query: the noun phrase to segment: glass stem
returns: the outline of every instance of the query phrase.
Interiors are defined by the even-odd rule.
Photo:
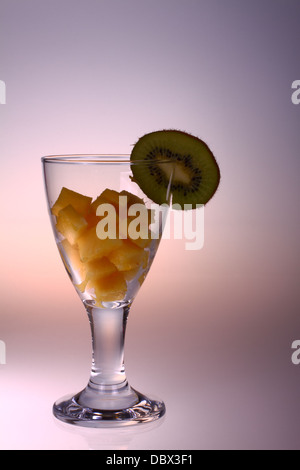
[[[125,307],[110,309],[106,309],[86,306],[91,328],[92,340],[92,365],[89,383],[89,387],[107,392],[122,388],[127,385],[124,362],[124,344],[126,327],[129,311],[129,307]]]

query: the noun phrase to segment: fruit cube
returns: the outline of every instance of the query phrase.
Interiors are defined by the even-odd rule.
[[[114,301],[121,300],[125,297],[127,290],[127,285],[122,273],[116,272],[107,277],[96,279],[90,280],[87,285],[87,289],[93,289],[95,293],[91,296],[95,296],[96,305],[100,306],[101,302],[110,302]]]
[[[119,206],[119,198],[120,194],[117,191],[109,189],[105,189],[93,202],[92,204],[92,208],[96,211],[98,206],[103,203],[107,203],[112,204],[117,210]]]
[[[146,277],[147,273],[147,271],[144,271],[139,278],[138,281],[140,285],[140,287],[143,283]]]
[[[86,263],[91,261],[95,259],[101,258],[110,254],[114,250],[121,247],[124,241],[117,239],[110,239],[108,238],[104,240],[99,239],[96,232],[96,228],[92,227],[85,232],[77,241],[81,260]]]
[[[85,291],[88,281],[92,279],[99,279],[110,275],[117,271],[116,267],[106,258],[104,257],[99,259],[96,259],[88,263],[82,263],[85,269],[85,276],[84,281],[77,286],[81,292]],[[80,258],[78,251],[78,256],[80,260]]]
[[[128,209],[134,204],[140,204],[146,207],[144,200],[133,194],[127,191],[124,190],[120,192],[120,196],[126,196],[127,198],[127,203]],[[147,209],[148,217],[148,226],[154,221],[155,211],[151,209]]]
[[[149,252],[147,252],[143,249],[135,245],[127,240],[123,240],[123,245],[111,252],[108,256],[109,260],[114,264],[119,271],[129,271],[138,267],[146,264],[148,259]]]
[[[58,246],[61,255],[66,268],[71,275],[73,270],[82,282],[86,278],[86,267],[82,262],[80,258],[78,249],[70,244],[68,240],[64,239]]]
[[[132,280],[136,277],[140,270],[140,266],[139,266],[135,268],[127,271],[123,271],[124,278],[126,281],[130,281]]]
[[[57,221],[56,225],[57,231],[61,233],[69,242],[71,245],[75,244],[77,240],[83,233],[86,229],[88,225],[84,217],[75,210],[72,205],[67,205],[64,209],[60,210],[57,216]]]
[[[86,277],[89,279],[97,279],[109,276],[117,271],[117,269],[113,263],[109,261],[109,259],[105,257],[102,258],[98,259],[97,259],[85,264],[87,273],[86,272]]]
[[[127,203],[128,207],[132,205],[137,203],[139,204],[143,204],[144,206],[144,200],[133,194],[125,190],[123,190],[120,192],[120,196],[126,196],[127,198]]]
[[[136,245],[141,248],[145,248],[149,246],[150,246],[152,240],[151,236],[151,232],[147,226],[138,223],[135,219],[135,217],[128,217],[128,228],[127,226],[128,239],[130,239],[130,241]]]
[[[52,207],[51,211],[53,215],[58,216],[59,211],[64,208],[70,204],[74,207],[79,214],[85,217],[89,211],[92,200],[92,198],[63,187],[58,198]]]
[[[121,233],[125,233],[126,230],[127,237],[125,237],[129,239],[139,247],[144,248],[150,245],[151,241],[151,233],[149,229],[149,225],[151,224],[151,209],[147,209],[142,199],[135,195],[124,190],[120,192],[120,196],[127,196],[127,209],[128,213],[126,226],[124,226],[122,222],[122,228]],[[142,206],[141,211],[133,215],[129,215],[130,209],[133,204],[138,204]],[[146,221],[144,218],[146,215]]]
[[[97,209],[100,204],[112,204],[116,210],[116,213],[118,213],[119,201],[119,193],[116,191],[108,189],[105,189],[101,194],[101,195],[96,198],[92,203],[86,218],[90,227],[94,226],[101,220],[101,216],[96,215]]]
[[[149,233],[149,237],[148,239],[144,238],[130,239],[133,243],[137,245],[138,247],[143,248],[149,247],[151,243],[151,233]]]

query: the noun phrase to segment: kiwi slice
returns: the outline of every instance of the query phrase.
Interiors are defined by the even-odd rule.
[[[183,210],[185,204],[190,204],[193,209],[198,204],[205,204],[211,199],[218,187],[220,179],[220,170],[213,154],[205,142],[200,139],[182,131],[174,130],[162,130],[147,134],[140,138],[134,146],[131,155],[133,179],[147,196],[158,205],[166,202],[166,195],[169,190],[172,194],[172,204],[180,204]],[[145,161],[146,165],[133,165],[138,161]],[[169,188],[171,175],[171,185]]]

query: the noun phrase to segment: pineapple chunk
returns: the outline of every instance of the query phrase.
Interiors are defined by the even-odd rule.
[[[119,198],[120,194],[116,191],[108,189],[106,189],[92,202],[91,207],[92,212],[96,213],[97,209],[100,204],[112,204],[118,211],[119,203]]]
[[[130,208],[134,204],[138,204],[142,205],[146,212],[138,215],[127,215],[127,238],[138,246],[142,248],[148,247],[151,242],[151,233],[149,229],[149,225],[151,224],[151,219],[152,213],[151,209],[147,209],[143,200],[137,196],[128,192],[124,190],[120,192],[120,196],[127,196],[127,207],[128,213]],[[143,217],[147,212],[147,221],[145,225],[143,218],[140,223],[136,222],[136,217]],[[131,236],[131,230],[136,231],[139,236],[136,239]]]
[[[148,227],[138,226],[136,226],[136,222],[134,221],[135,217],[130,217],[129,215],[128,220],[128,225],[127,229],[128,237],[129,240],[136,245],[141,248],[145,248],[150,246],[152,240],[151,236],[152,238],[151,232]],[[137,232],[138,236],[138,238],[133,238],[132,233],[133,230],[133,233]],[[132,223],[134,224],[130,226],[131,222]]]
[[[97,279],[93,279],[89,281],[87,285],[87,289],[94,289],[94,294],[96,302],[96,305],[100,306],[102,301],[107,302],[121,300],[125,297],[127,290],[127,284],[121,272],[116,272],[107,277]]]
[[[109,203],[113,205],[117,208],[118,208],[119,204],[119,198],[120,194],[117,191],[109,189],[105,189],[97,199],[92,203],[96,205],[96,210],[100,203]],[[97,204],[95,203],[98,202]]]
[[[71,245],[75,244],[77,240],[83,233],[86,229],[88,225],[84,217],[79,214],[73,207],[72,205],[68,205],[58,213],[56,227],[58,232],[59,232],[68,240]]]
[[[150,246],[151,242],[151,234],[149,231],[149,239],[143,238],[132,239],[129,237],[131,241],[139,247],[141,248],[145,248]]]
[[[58,216],[59,211],[64,208],[70,204],[74,207],[79,214],[85,217],[89,211],[92,200],[92,198],[81,194],[63,187],[60,194],[58,198],[52,207],[51,211],[53,215]]]
[[[119,193],[117,191],[106,189],[91,204],[89,213],[86,218],[89,227],[95,227],[102,218],[101,216],[97,215],[97,208],[102,204],[112,204],[116,210],[116,223],[115,232],[117,238],[125,239],[129,239],[139,247],[144,248],[149,246],[151,242],[151,233],[149,229],[149,226],[151,222],[152,212],[150,209],[146,209],[148,217],[146,225],[142,219],[140,224],[136,219],[139,215],[128,216],[128,209],[134,204],[140,204],[145,207],[144,200],[124,190]],[[138,238],[134,239],[129,232],[132,230],[136,230],[139,234]],[[130,231],[129,228],[131,223],[131,229]],[[124,197],[128,198],[124,201]]]
[[[104,257],[100,259],[96,259],[90,262],[85,264],[87,272],[87,273],[86,277],[90,280],[91,279],[97,279],[109,276],[117,271],[117,269],[114,264],[110,262],[108,258]]]
[[[143,283],[146,277],[147,273],[147,271],[144,271],[139,278],[138,281],[140,285],[140,287]]]
[[[120,192],[120,196],[127,196],[127,204],[129,208],[132,204],[134,204],[138,203],[139,204],[143,204],[144,206],[144,200],[133,194],[125,190],[123,190]]]
[[[149,253],[145,251],[141,248],[126,240],[124,240],[123,245],[111,252],[108,256],[109,260],[116,266],[119,271],[130,271],[139,267],[146,264],[148,259]]]
[[[79,252],[77,248],[71,245],[67,239],[64,239],[58,246],[61,255],[66,268],[70,274],[70,268],[77,274],[82,281],[86,278],[86,268],[80,259]]]
[[[134,279],[137,275],[140,269],[140,266],[139,266],[135,268],[127,271],[123,271],[123,274],[126,281],[130,281]]]
[[[121,247],[124,241],[117,239],[108,239],[102,240],[98,238],[95,227],[92,227],[85,232],[77,241],[81,260],[86,263],[94,260],[108,255],[114,250]]]
[[[119,201],[119,193],[116,191],[108,189],[105,189],[101,194],[101,195],[96,198],[92,203],[90,207],[89,213],[87,215],[87,220],[90,227],[92,227],[96,225],[101,219],[101,217],[96,215],[97,209],[100,204],[111,204],[115,207],[116,211],[116,213],[118,213]]]
[[[117,271],[116,267],[106,258],[104,256],[103,258],[94,260],[88,263],[82,263],[85,269],[85,277],[83,282],[77,286],[81,292],[85,291],[88,281],[92,279],[99,279],[104,277],[109,276]],[[78,256],[80,260],[80,258],[78,251]]]

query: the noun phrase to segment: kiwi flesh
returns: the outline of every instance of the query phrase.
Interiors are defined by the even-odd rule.
[[[212,197],[218,188],[220,180],[220,172],[219,167],[213,154],[205,142],[185,132],[176,130],[162,130],[147,134],[140,138],[134,146],[131,155],[133,179],[140,187],[147,197],[158,204],[167,203],[169,192],[172,196],[172,203],[185,209],[185,205],[192,209],[196,208],[198,204],[206,204]],[[138,162],[143,162],[146,164],[134,164]]]

